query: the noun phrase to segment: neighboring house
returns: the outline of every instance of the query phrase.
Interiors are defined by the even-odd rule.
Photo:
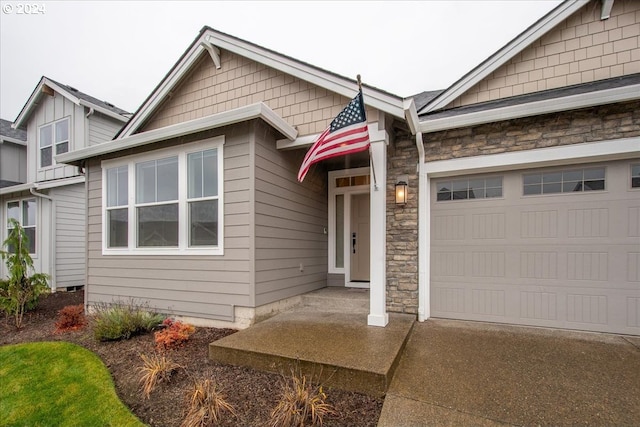
[[[12,122],[4,119],[0,119],[0,188],[6,187],[26,182],[26,155],[27,149],[26,138],[26,132],[19,129],[13,129],[11,126]]]
[[[30,250],[36,271],[51,275],[51,289],[76,287],[85,285],[86,267],[86,226],[85,179],[78,167],[57,163],[54,156],[93,146],[111,139],[129,118],[126,112],[112,105],[89,96],[69,86],[58,83],[43,76],[12,126],[13,133],[24,136],[26,153],[20,182],[0,189],[0,241],[4,240],[9,232],[7,219],[14,218],[20,222],[30,239]],[[6,275],[6,266],[0,262],[0,276]],[[4,178],[5,163],[3,151],[2,173]],[[7,124],[3,122],[3,134]]]
[[[371,139],[371,154],[360,153],[315,164],[301,185],[295,178],[306,149],[357,92],[356,82],[207,27],[199,35],[112,142],[57,156],[56,161],[85,166],[88,188],[88,304],[137,298],[162,310],[203,323],[246,326],[262,316],[295,303],[300,294],[327,286],[370,287],[369,325],[386,326],[389,312],[415,313],[419,320],[438,317],[634,334],[640,332],[640,2],[629,1],[565,1],[445,91],[426,92],[406,100],[367,85],[363,87]],[[395,200],[399,189],[405,189],[406,202]]]

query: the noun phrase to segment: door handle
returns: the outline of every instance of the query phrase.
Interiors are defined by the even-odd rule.
[[[356,252],[356,234],[354,231],[352,234],[352,253],[355,254]]]

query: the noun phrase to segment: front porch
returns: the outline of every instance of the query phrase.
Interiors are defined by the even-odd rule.
[[[209,349],[209,358],[220,363],[247,366],[257,369],[289,375],[292,368],[300,370],[322,384],[382,397],[386,392],[415,320],[415,315],[390,314],[388,326],[384,328],[367,325],[369,290],[329,287],[304,295],[302,305],[210,344]]]

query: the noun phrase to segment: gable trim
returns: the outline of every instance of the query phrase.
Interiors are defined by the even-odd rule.
[[[12,128],[16,129],[21,127],[30,116],[34,108],[38,105],[38,101],[43,94],[42,92],[44,85],[52,89],[66,98],[76,105],[91,108],[101,113],[124,123],[128,120],[128,118],[88,101],[79,98],[70,93],[70,92],[46,77],[42,77],[40,81],[32,93],[30,97],[13,124],[12,123]]]
[[[419,115],[443,108],[456,99],[519,53],[567,18],[587,4],[590,0],[569,0],[562,3],[510,42],[464,76],[422,108],[418,113]]]
[[[85,159],[141,146],[206,130],[217,128],[258,118],[263,120],[286,137],[292,140],[297,136],[297,130],[291,126],[265,104],[261,102],[255,104],[173,125],[140,133],[114,141],[55,156],[56,162],[61,163],[75,164]]]
[[[200,34],[152,93],[122,130],[118,138],[124,138],[133,134],[144,124],[197,61],[206,49],[211,56],[217,69],[219,65],[215,60],[215,49],[225,49],[231,52],[341,95],[351,98],[357,93],[357,84],[353,81],[251,43],[214,30],[208,27],[204,27]],[[365,104],[399,118],[404,118],[404,112],[402,106],[402,98],[367,86],[363,86]]]
[[[640,99],[640,84],[621,87],[585,93],[520,104],[512,106],[491,109],[435,119],[427,119],[420,121],[419,130],[423,133],[428,133],[445,130],[465,127],[506,120],[578,109],[613,103],[631,101]]]

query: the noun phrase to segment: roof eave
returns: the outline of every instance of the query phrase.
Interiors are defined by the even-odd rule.
[[[341,95],[351,98],[358,92],[354,81],[325,71],[246,41],[214,30],[205,26],[198,36],[154,91],[142,105],[120,133],[119,137],[123,138],[134,134],[157,109],[169,93],[181,80],[198,60],[201,54],[207,51],[207,46],[214,46],[248,58]],[[404,118],[404,112],[401,98],[365,85],[363,89],[365,104],[398,118]]]
[[[506,45],[468,73],[418,111],[419,115],[443,108],[460,96],[491,73],[504,64],[536,40],[541,37],[571,15],[586,5],[591,0],[567,0],[543,17]]]
[[[525,103],[516,105],[473,112],[456,116],[450,116],[433,119],[426,118],[420,119],[419,130],[423,133],[428,133],[471,126],[500,121],[578,109],[613,103],[631,101],[640,99],[640,84],[636,84],[620,87],[549,99]]]
[[[83,160],[124,150],[143,146],[153,143],[211,129],[218,128],[258,118],[263,120],[287,138],[295,139],[297,135],[297,130],[291,126],[264,103],[260,102],[232,110],[177,124],[136,134],[116,140],[55,156],[56,162],[77,165]]]

